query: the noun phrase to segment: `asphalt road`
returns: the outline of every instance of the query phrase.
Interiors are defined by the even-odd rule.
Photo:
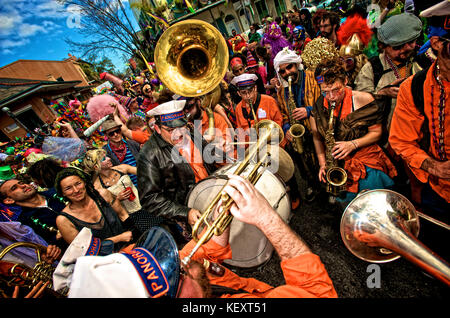
[[[448,299],[450,295],[450,288],[443,283],[427,274],[416,265],[403,258],[388,263],[378,264],[380,276],[379,280],[374,279],[375,270],[370,267],[371,263],[359,259],[348,250],[341,239],[339,227],[343,209],[334,205],[329,204],[326,196],[322,193],[313,202],[309,203],[304,202],[294,211],[289,224],[303,239],[314,253],[318,254],[325,265],[339,297],[352,299],[359,298],[369,299],[392,298],[403,298],[407,299],[416,298],[439,300]],[[231,267],[233,271],[244,277],[253,277],[274,286],[285,284],[279,264],[280,260],[277,254],[273,253],[272,257],[266,263],[255,268],[246,269]],[[419,234],[419,240],[434,251],[448,261],[448,243],[450,236],[450,232],[439,228],[433,224],[425,224],[427,221],[421,221],[421,230]],[[374,286],[374,282],[379,282],[378,286]]]

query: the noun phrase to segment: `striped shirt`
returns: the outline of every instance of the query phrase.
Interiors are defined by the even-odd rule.
[[[122,162],[122,164],[127,164],[131,166],[136,167],[136,160],[132,154],[128,147],[127,146],[127,151],[124,159]],[[132,174],[129,174],[130,177],[134,185],[137,187],[137,176]]]

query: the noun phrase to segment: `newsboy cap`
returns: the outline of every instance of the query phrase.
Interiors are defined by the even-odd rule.
[[[383,43],[390,46],[398,46],[409,42],[419,37],[421,33],[422,29],[422,23],[420,19],[416,16],[412,14],[408,13],[404,13],[395,15],[387,19],[380,27],[377,32],[378,40]]]

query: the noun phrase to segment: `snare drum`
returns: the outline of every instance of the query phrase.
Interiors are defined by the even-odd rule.
[[[249,268],[261,265],[271,258],[273,251],[273,247],[266,237],[259,229],[252,225],[247,224],[233,218],[230,227],[230,243],[232,251],[232,259],[223,261],[227,264],[238,267]],[[238,162],[233,164],[225,166],[218,170],[212,175],[196,184],[188,196],[187,206],[204,212],[208,206],[227,182],[224,176],[231,174],[235,171],[240,163]],[[255,185],[256,189],[259,190],[284,221],[288,222],[291,215],[291,209],[290,200],[286,190],[286,186],[281,178],[267,169],[265,169],[257,183]],[[240,176],[245,177],[252,169],[254,165],[251,162]],[[259,171],[263,171],[261,167]]]

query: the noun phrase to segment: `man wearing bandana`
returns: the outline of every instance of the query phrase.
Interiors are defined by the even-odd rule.
[[[397,104],[393,114],[389,138],[389,142],[395,153],[401,157],[411,172],[410,176],[413,200],[420,205],[424,212],[441,221],[448,224],[449,220],[450,200],[450,112],[449,106],[450,94],[450,4],[447,0],[422,12],[420,16],[429,17],[429,41],[425,46],[430,46],[437,57],[436,61],[428,68],[410,77],[400,86],[398,95]],[[448,253],[448,246],[443,249]],[[435,225],[433,232],[437,229]]]

